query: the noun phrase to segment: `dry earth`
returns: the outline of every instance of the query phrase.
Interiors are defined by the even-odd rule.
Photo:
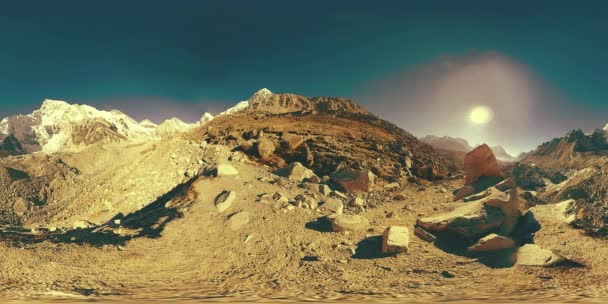
[[[99,301],[132,302],[197,302],[204,301],[227,302],[290,302],[294,301],[420,303],[440,301],[461,302],[605,302],[608,298],[608,244],[607,240],[588,237],[552,216],[552,206],[537,206],[534,212],[542,227],[534,241],[580,263],[585,267],[559,267],[551,268],[529,267],[492,268],[472,259],[447,252],[414,236],[412,230],[417,218],[450,209],[453,190],[462,187],[464,180],[440,181],[406,185],[390,190],[378,185],[378,190],[362,196],[366,203],[366,208],[347,207],[348,200],[344,200],[346,214],[359,214],[369,219],[372,226],[371,230],[356,232],[328,232],[325,224],[319,218],[330,213],[322,207],[316,210],[291,207],[272,198],[277,191],[290,198],[309,192],[296,183],[272,174],[269,167],[260,166],[237,154],[232,154],[223,146],[197,147],[204,159],[203,167],[230,161],[240,172],[237,176],[198,177],[182,191],[167,199],[167,206],[178,206],[174,216],[161,212],[149,211],[140,217],[161,225],[150,224],[149,232],[133,238],[98,238],[88,242],[76,235],[68,238],[57,237],[41,241],[25,241],[19,238],[0,242],[0,298],[2,302],[80,302]],[[391,256],[380,255],[380,235],[388,225],[407,226],[410,230],[411,243],[408,253]],[[219,213],[213,200],[225,190],[236,191],[237,198],[226,211]],[[95,167],[86,162],[70,162],[66,161],[83,171]],[[247,211],[249,222],[240,222],[232,215]],[[132,150],[145,156],[152,147],[143,146]],[[326,200],[323,195],[316,193],[318,200]],[[404,199],[394,199],[400,193]]]

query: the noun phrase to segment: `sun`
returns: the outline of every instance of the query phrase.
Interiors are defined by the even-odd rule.
[[[475,106],[471,111],[469,116],[472,123],[480,125],[485,124],[492,120],[493,114],[492,110],[489,107],[485,106]]]

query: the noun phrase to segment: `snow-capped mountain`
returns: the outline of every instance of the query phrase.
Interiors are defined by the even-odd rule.
[[[184,133],[191,130],[200,124],[196,123],[192,123],[192,124],[184,122],[180,119],[175,117],[170,119],[166,120],[157,127],[155,131],[156,135],[160,137],[166,137],[173,136],[177,134]]]
[[[5,154],[21,154],[11,151],[21,151],[27,153],[41,151],[45,153],[52,153],[60,151],[78,149],[90,144],[101,142],[112,142],[126,140],[152,140],[189,131],[198,126],[206,124],[214,118],[211,114],[205,113],[199,122],[188,124],[177,118],[172,118],[158,125],[149,120],[144,120],[140,124],[127,115],[117,110],[105,111],[86,105],[70,104],[64,101],[46,99],[42,104],[41,108],[27,115],[18,115],[5,118],[0,121],[0,150],[7,150]],[[10,144],[11,150],[2,147]]]
[[[273,95],[271,91],[266,88],[262,88],[255,93],[248,99],[244,101],[242,101],[238,103],[234,106],[220,113],[219,115],[230,115],[244,110],[248,108],[250,104],[263,100]]]

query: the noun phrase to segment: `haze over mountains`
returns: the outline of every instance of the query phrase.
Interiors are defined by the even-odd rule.
[[[462,152],[467,153],[474,149],[468,142],[468,141],[462,138],[455,138],[447,136],[440,137],[432,135],[428,135],[419,139],[428,144],[441,151],[450,152]],[[516,158],[508,154],[502,146],[499,145],[490,147],[494,153],[497,159],[504,161],[515,161]]]

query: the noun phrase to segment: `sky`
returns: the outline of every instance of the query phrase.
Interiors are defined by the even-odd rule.
[[[205,112],[218,113],[264,87],[278,93],[287,92],[310,96],[342,96],[354,99],[374,113],[419,136],[430,134],[464,137],[474,144],[484,142],[502,145],[513,154],[530,149],[575,127],[588,131],[608,124],[608,101],[604,93],[608,83],[608,5],[601,1],[408,1],[314,0],[304,1],[228,0],[122,1],[22,0],[0,2],[0,117],[33,111],[46,98],[96,106],[101,109],[118,109],[139,120],[149,118],[157,122],[175,116],[194,122]],[[483,125],[472,125],[469,114],[476,105],[492,109],[494,119]]]

